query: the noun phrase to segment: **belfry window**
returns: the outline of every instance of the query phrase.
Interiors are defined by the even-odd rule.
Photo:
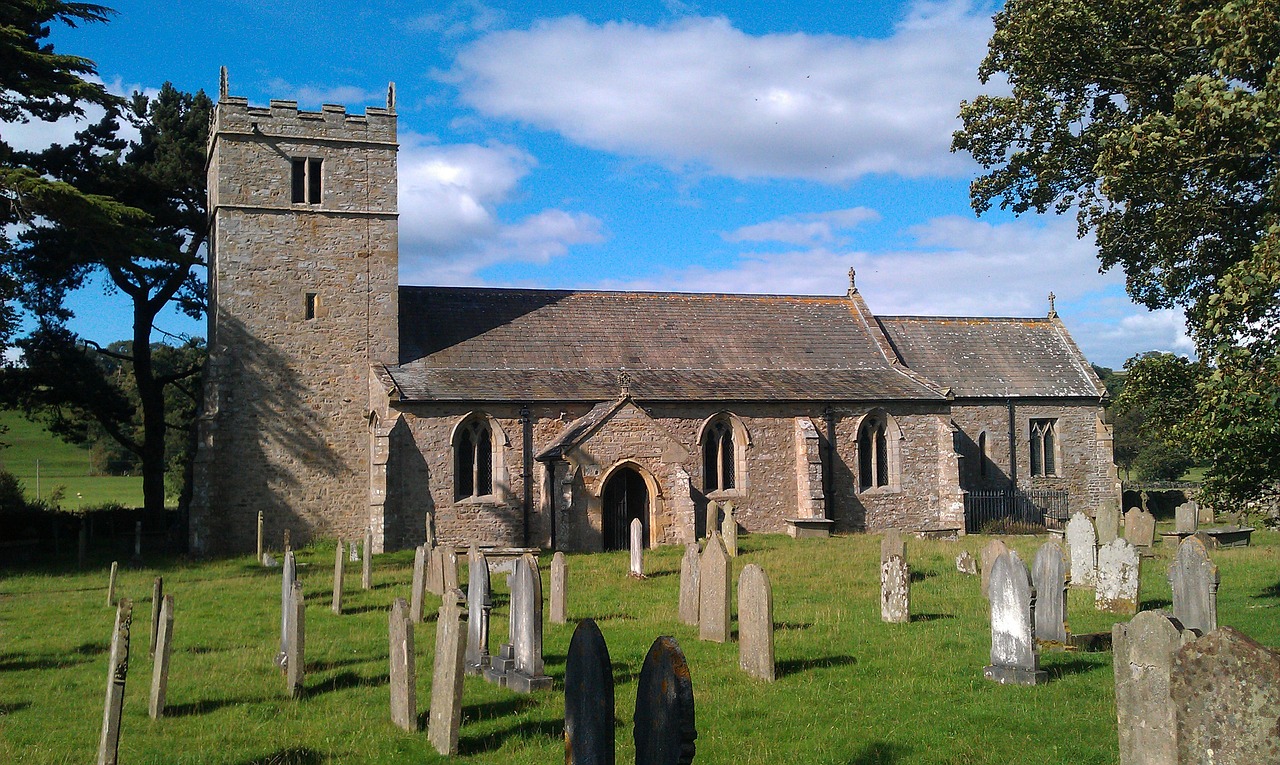
[[[293,158],[292,163],[292,203],[317,205],[321,203],[322,193],[322,158]]]
[[[1057,476],[1057,454],[1056,419],[1031,419],[1030,424],[1030,452],[1031,472],[1033,476]]]
[[[704,490],[708,492],[735,488],[735,468],[736,456],[732,422],[725,416],[721,416],[712,422],[705,432],[703,447],[703,464]]]
[[[455,500],[488,495],[493,493],[493,465],[492,432],[487,421],[482,418],[474,418],[458,429],[455,439]]]

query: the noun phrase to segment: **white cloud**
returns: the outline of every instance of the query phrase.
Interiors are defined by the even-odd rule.
[[[440,11],[421,15],[409,20],[405,25],[410,31],[436,33],[445,38],[456,38],[490,30],[500,25],[505,19],[505,13],[499,9],[492,8],[477,0],[456,0]]]
[[[67,116],[53,122],[32,121],[25,123],[10,123],[0,122],[0,130],[3,134],[4,140],[18,151],[39,151],[55,144],[67,146],[75,140],[75,133],[102,119],[106,112],[102,107],[92,104],[81,104],[85,113],[83,117]],[[108,92],[118,96],[127,97],[138,91],[152,98],[158,95],[159,88],[142,86],[139,82],[127,85],[118,77],[107,83],[96,77],[85,77],[88,81],[103,84]],[[121,120],[119,134],[128,141],[140,140],[140,134],[134,126],[126,120]]]
[[[722,235],[726,241],[735,242],[753,241],[758,242],[776,242],[794,245],[817,245],[843,242],[844,238],[840,233],[849,231],[866,222],[877,220],[881,217],[876,211],[863,207],[821,213],[815,213],[786,216],[762,223],[745,226]]]
[[[508,224],[501,220],[497,208],[515,195],[520,181],[536,164],[534,157],[515,147],[497,143],[487,145],[467,144],[441,145],[412,134],[401,137],[399,164],[400,254],[403,283],[455,284],[475,281],[475,273],[482,268],[505,260],[544,263],[566,252],[569,246],[603,241],[602,224],[593,216],[550,208]]]
[[[896,173],[908,176],[965,173],[973,165],[948,151],[960,99],[972,97],[977,86],[975,73],[991,30],[989,13],[963,0],[942,3],[916,3],[889,39],[858,39],[828,35],[788,34],[748,35],[723,18],[692,17],[656,27],[619,21],[596,25],[576,16],[543,21],[528,29],[493,32],[462,49],[449,76],[464,100],[485,115],[512,119],[557,132],[585,146],[738,177],[790,177],[842,183],[870,173]]]

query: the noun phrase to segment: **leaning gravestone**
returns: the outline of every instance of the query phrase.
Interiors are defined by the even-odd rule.
[[[466,634],[461,623],[464,617],[462,593],[455,588],[445,593],[438,617],[428,728],[428,739],[439,754],[447,756],[457,754],[462,702]]]
[[[693,688],[687,662],[677,642],[672,637],[662,636],[653,643],[646,656],[639,676],[634,718],[634,739],[637,765],[691,765],[696,753],[696,732]]]
[[[723,506],[724,514],[721,526],[721,536],[727,552],[730,557],[738,557],[738,526],[734,511],[734,505],[730,502],[725,502]]]
[[[590,618],[580,621],[572,636],[566,660],[564,684],[565,702],[565,765],[612,765],[615,761],[615,699],[612,664],[606,643],[596,623]]]
[[[440,556],[442,592],[447,592],[454,589],[459,589],[458,574],[458,556],[455,548],[451,545],[443,548],[436,548],[442,550]]]
[[[154,659],[148,711],[151,719],[159,719],[163,714],[166,703],[167,690],[172,643],[174,599],[172,595],[163,596],[157,622],[158,635],[153,652]]]
[[[1131,508],[1125,515],[1125,539],[1139,548],[1140,552],[1148,552],[1154,543],[1155,529],[1155,518],[1150,512],[1137,508]]]
[[[1175,732],[1175,714],[1170,693],[1171,671],[1176,650],[1194,636],[1182,631],[1177,623],[1161,611],[1143,611],[1127,623],[1116,623],[1112,629],[1113,663],[1119,744],[1120,765],[1178,765]]]
[[[740,666],[747,675],[754,678],[771,682],[775,680],[775,663],[773,613],[773,605],[770,581],[765,571],[755,563],[743,566],[738,583],[738,607]]]
[[[425,585],[425,572],[427,552],[425,546],[418,546],[415,551],[412,576],[410,606],[410,617],[415,624],[423,621],[423,604]]]
[[[289,643],[286,661],[286,685],[289,695],[294,698],[299,698],[303,694],[305,675],[305,601],[301,583],[294,581],[290,600],[289,631],[288,639]]]
[[[688,543],[681,563],[678,617],[680,622],[687,625],[697,625],[699,620],[700,555],[697,543]]]
[[[997,559],[1008,552],[1008,548],[1002,540],[996,539],[985,545],[981,552],[981,586],[984,597],[989,597],[989,584],[991,571]]]
[[[110,568],[109,583],[107,593],[107,605],[110,607],[116,607],[115,593],[118,570],[118,561],[113,561]]]
[[[1041,546],[1034,557],[1032,569],[1032,580],[1036,595],[1035,620],[1035,637],[1039,640],[1065,644],[1069,642],[1066,627],[1066,560],[1060,544],[1055,540],[1050,540]]]
[[[1096,510],[1094,518],[1097,538],[1097,542],[1099,546],[1107,544],[1119,536],[1119,511],[1115,504],[1105,501],[1102,506]]]
[[[880,568],[881,578],[881,611],[882,621],[888,623],[910,623],[910,572],[904,556],[893,554],[882,560]]]
[[[293,586],[296,581],[296,560],[292,551],[286,551],[284,555],[284,563],[282,569],[281,611],[281,635],[279,651],[276,658],[276,664],[282,668],[286,666],[289,648],[290,622],[292,612],[291,601],[293,590]]]
[[[408,602],[403,598],[395,598],[389,617],[389,670],[392,722],[406,731],[416,732],[418,727],[416,692],[416,665],[414,641],[414,624],[410,616]]]
[[[1211,763],[1215,765],[1251,765],[1280,762],[1280,653],[1262,645],[1231,627],[1224,626],[1181,647],[1175,656],[1171,680],[1171,695],[1175,712],[1176,736],[1180,763]]]
[[[629,529],[629,542],[630,561],[629,575],[638,578],[644,578],[643,559],[643,525],[638,518],[632,520]]]
[[[553,679],[545,674],[542,650],[542,620],[543,612],[541,580],[536,560],[532,555],[526,554],[516,561],[511,598],[514,631],[512,638],[514,665],[507,678],[506,687],[520,693],[528,693],[537,690],[550,689]]]
[[[551,567],[550,620],[553,624],[567,624],[566,596],[567,578],[567,564],[566,557],[563,552],[557,551],[553,556]]]
[[[117,607],[111,644],[103,718],[97,761],[98,765],[114,765],[117,761],[122,711],[129,661],[130,635],[132,619],[132,601],[122,597]]]
[[[1097,554],[1096,533],[1091,519],[1082,512],[1077,512],[1072,515],[1067,524],[1066,535],[1070,561],[1069,582],[1073,587],[1093,587],[1096,575]]]
[[[1003,684],[1035,685],[1047,682],[1047,673],[1039,668],[1039,658],[1034,636],[1033,615],[1035,604],[1035,594],[1027,568],[1013,551],[999,557],[992,568],[989,594],[992,636],[991,664],[984,668],[984,677]]]
[[[971,554],[967,551],[961,551],[956,559],[956,567],[958,572],[968,575],[977,575],[979,572],[977,563]]]
[[[153,588],[151,606],[151,628],[149,648],[149,656],[154,657],[156,653],[159,625],[161,616],[160,615],[163,599],[163,577],[156,577],[153,582]]]
[[[340,538],[336,546],[331,609],[334,614],[342,615],[342,604],[344,588],[345,559],[344,554],[344,544]]]
[[[1197,630],[1202,634],[1206,634],[1217,628],[1217,593],[1220,582],[1219,569],[1209,558],[1203,543],[1193,535],[1180,543],[1173,563],[1168,570],[1168,578],[1171,586],[1174,617],[1180,621],[1185,628]]]
[[[1175,532],[1181,534],[1192,534],[1196,532],[1198,527],[1198,515],[1196,506],[1191,503],[1183,503],[1175,508]]]
[[[1139,604],[1140,556],[1136,548],[1121,537],[1099,548],[1096,576],[1096,586],[1095,605],[1098,610],[1110,613],[1133,615],[1137,613]]]
[[[713,532],[700,559],[699,570],[699,639],[722,643],[729,641],[731,620],[729,595],[731,584],[731,573],[728,555],[718,533]]]
[[[489,616],[492,606],[490,591],[490,577],[487,559],[473,543],[468,552],[468,579],[467,596],[468,630],[465,670],[467,674],[477,675],[482,674],[489,664]]]

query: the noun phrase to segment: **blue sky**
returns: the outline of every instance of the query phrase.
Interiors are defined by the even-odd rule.
[[[231,93],[264,106],[269,98],[296,99],[304,109],[335,102],[354,112],[384,104],[388,81],[396,82],[400,137],[401,283],[816,294],[842,294],[853,266],[864,299],[879,314],[1038,316],[1048,311],[1047,293],[1056,292],[1058,311],[1090,361],[1114,367],[1144,350],[1191,351],[1180,314],[1136,307],[1125,297],[1121,273],[1099,274],[1093,241],[1077,239],[1074,218],[973,214],[966,189],[978,166],[948,149],[960,101],[982,91],[975,72],[990,33],[992,6],[968,2],[718,3],[461,2],[434,4],[222,0],[216,3],[117,2],[114,21],[55,33],[58,49],[92,58],[112,90],[154,89],[164,82],[217,94],[218,66],[229,67]],[[73,329],[102,343],[128,336],[127,313],[116,297],[78,296]],[[3,126],[8,139],[26,144],[70,134],[70,125]],[[201,324],[166,315],[159,327],[174,333],[204,334]]]

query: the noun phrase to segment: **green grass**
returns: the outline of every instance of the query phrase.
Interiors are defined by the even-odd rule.
[[[60,504],[65,509],[76,509],[114,502],[127,507],[139,507],[143,505],[142,480],[140,476],[90,476],[90,454],[88,448],[70,444],[52,435],[42,426],[28,420],[17,411],[0,411],[0,425],[9,429],[0,433],[0,442],[8,445],[0,450],[0,466],[17,476],[23,485],[26,496],[30,499],[49,499],[56,487],[63,487],[64,496]],[[37,482],[37,460],[39,471]]]
[[[631,720],[639,669],[649,645],[660,634],[674,635],[688,657],[696,699],[698,763],[880,763],[934,765],[941,763],[1115,763],[1118,755],[1109,653],[1043,653],[1050,683],[1034,688],[997,686],[981,677],[989,652],[988,616],[977,578],[957,574],[953,560],[962,548],[976,555],[988,538],[974,535],[953,543],[908,540],[913,579],[911,625],[884,625],[878,617],[878,535],[799,541],[778,535],[743,536],[734,576],[749,561],[763,565],[773,584],[779,681],[769,684],[748,679],[737,667],[737,645],[699,642],[695,629],[676,622],[680,547],[663,548],[646,554],[647,580],[629,579],[625,554],[569,555],[569,626],[546,623],[544,653],[557,690],[523,697],[470,677],[465,684],[460,762],[545,764],[562,761],[564,662],[574,620],[592,616],[601,624],[616,672],[618,762],[632,762]],[[328,611],[333,546],[321,544],[299,552],[307,604],[307,695],[296,701],[286,698],[283,677],[272,662],[279,640],[279,573],[244,557],[203,563],[169,560],[144,569],[122,569],[117,591],[135,600],[134,644],[123,723],[121,762],[222,764],[446,762],[427,745],[425,732],[403,733],[389,722],[387,610],[394,596],[407,596],[412,554],[406,551],[375,557],[374,590],[359,590],[359,572],[348,570],[346,613],[337,617]],[[75,763],[91,760],[97,744],[107,672],[107,649],[114,611],[104,603],[108,560],[91,571],[9,571],[0,582],[0,762]],[[1267,645],[1279,646],[1280,533],[1258,532],[1253,547],[1214,552],[1222,573],[1219,623],[1233,625]],[[145,715],[152,662],[147,657],[151,581],[159,574],[177,602],[168,717],[154,722]],[[1144,561],[1142,599],[1146,607],[1167,607],[1169,550],[1157,548],[1158,558]],[[1118,618],[1095,611],[1088,591],[1071,590],[1068,618],[1075,633],[1107,631]],[[419,716],[425,722],[435,632],[434,617],[416,631]],[[506,637],[507,605],[504,576],[494,576],[493,648]],[[1028,561],[1044,538],[1010,537],[1008,542]]]

